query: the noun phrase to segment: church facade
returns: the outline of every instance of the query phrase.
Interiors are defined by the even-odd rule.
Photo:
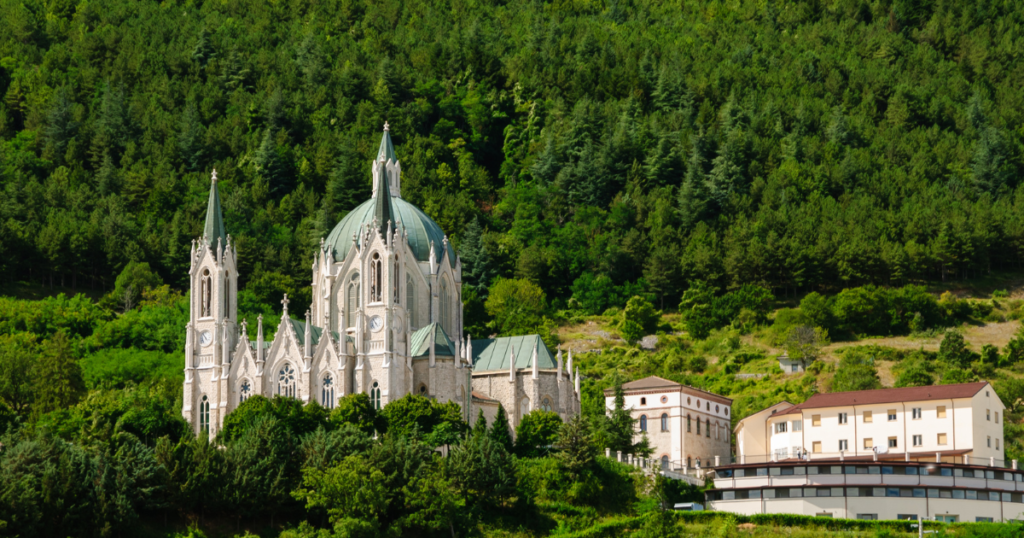
[[[372,162],[373,196],[344,217],[321,243],[311,267],[312,305],[299,319],[289,313],[287,295],[282,300],[282,319],[270,341],[265,340],[262,316],[256,320],[255,338],[250,337],[246,320],[237,320],[237,252],[223,221],[214,171],[203,236],[192,244],[190,271],[191,297],[189,322],[186,327],[185,374],[182,413],[197,434],[206,431],[212,438],[222,426],[224,417],[252,395],[291,397],[333,408],[342,396],[365,392],[377,409],[410,393],[461,404],[466,421],[473,421],[482,410],[490,423],[502,405],[513,427],[532,409],[557,411],[563,419],[580,412],[580,384],[578,368],[573,372],[571,352],[564,363],[560,349],[554,356],[537,335],[472,340],[463,330],[461,262],[441,228],[421,210],[401,198],[401,169],[386,124],[377,158]]]

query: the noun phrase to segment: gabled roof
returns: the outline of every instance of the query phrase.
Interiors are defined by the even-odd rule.
[[[660,390],[665,392],[672,391],[678,391],[719,402],[727,405],[731,405],[732,399],[707,391],[656,376],[649,376],[644,378],[625,383],[622,386],[624,392],[628,393],[631,391],[645,391]],[[604,389],[604,396],[609,397],[614,395],[615,391],[614,387]]]
[[[539,369],[557,369],[557,362],[538,334],[518,336],[472,340],[473,362],[473,372],[503,371],[508,372],[510,368],[509,360],[511,351],[514,347],[515,355],[515,366],[516,370],[532,368],[531,361],[535,345],[537,349],[537,360]]]
[[[622,384],[623,391],[633,390],[650,389],[666,387],[670,388],[683,386],[682,384],[656,376],[648,376],[648,377]]]
[[[821,394],[816,394],[803,403],[776,413],[778,415],[799,414],[802,410],[836,407],[919,401],[958,399],[970,398],[977,394],[984,387],[989,385],[986,381],[963,384],[897,388],[855,391]]]
[[[435,356],[447,356],[452,357],[456,356],[456,351],[454,342],[450,339],[441,326],[437,323],[432,323],[414,332],[410,339],[410,343],[411,357],[416,358],[429,356],[430,350],[430,334],[434,333],[434,340]]]

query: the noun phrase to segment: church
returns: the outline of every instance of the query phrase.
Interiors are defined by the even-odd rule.
[[[289,311],[287,295],[282,300],[282,317],[271,341],[265,341],[262,315],[256,321],[254,340],[245,320],[237,320],[237,252],[222,217],[215,170],[213,174],[203,236],[192,244],[190,266],[190,320],[187,325],[182,413],[197,435],[205,430],[211,438],[220,430],[225,416],[252,395],[290,397],[332,408],[346,395],[365,392],[377,409],[412,392],[442,402],[455,401],[461,405],[465,420],[471,423],[482,410],[490,424],[502,405],[513,428],[533,409],[555,411],[564,419],[580,412],[580,381],[578,369],[573,369],[571,350],[564,364],[561,349],[554,356],[537,334],[473,340],[463,330],[462,263],[441,227],[422,211],[401,198],[401,169],[386,124],[377,157],[371,164],[373,187],[371,199],[352,210],[331,231],[314,254],[311,270],[312,308],[295,318]]]

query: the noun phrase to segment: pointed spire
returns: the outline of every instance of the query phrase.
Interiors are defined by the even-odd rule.
[[[515,382],[515,375],[516,371],[515,364],[515,357],[514,346],[511,346],[510,349],[510,377],[509,382]]]
[[[257,320],[258,326],[257,326],[256,359],[257,362],[263,362],[263,352],[264,354],[263,346],[264,342],[263,325],[263,321],[262,314],[259,314]]]
[[[556,382],[560,384],[562,380],[563,366],[563,359],[562,352],[559,345],[557,352],[556,358],[557,362],[557,366],[556,371],[557,371]]]
[[[466,343],[467,341],[466,348],[467,348],[466,355],[468,367],[473,368],[473,361],[472,342],[471,338],[468,333],[466,336]]]
[[[566,374],[571,378],[572,377],[573,365],[572,353],[572,349],[570,348],[568,352],[568,358]]]
[[[214,169],[211,175],[211,185],[204,230],[203,235],[209,245],[213,245],[218,239],[226,243],[226,232],[222,215],[217,184],[217,175]]]
[[[538,347],[539,337],[535,344],[532,354],[531,360],[532,364],[532,379],[538,379],[539,370],[538,369]]]
[[[306,319],[304,341],[304,358],[312,358],[312,342],[311,319],[311,312],[307,309],[306,315]]]
[[[247,322],[246,318],[243,318],[240,328],[240,335],[242,339],[248,339],[247,332]]]
[[[385,227],[391,222],[395,220],[391,197],[386,173],[383,162],[379,162],[374,165],[378,167],[378,178],[379,184],[376,193],[374,208],[374,216],[375,226],[379,229],[381,234],[386,238],[387,231]]]
[[[581,383],[580,379],[579,368],[577,367],[575,371],[575,392],[577,396],[580,394],[580,383]]]
[[[389,124],[386,121],[383,128],[383,134],[377,157],[378,162],[379,161],[385,162],[389,160],[393,162],[397,162],[397,159],[391,139],[389,134],[390,128]]]

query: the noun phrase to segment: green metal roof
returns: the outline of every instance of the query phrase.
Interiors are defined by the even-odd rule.
[[[435,356],[456,356],[456,350],[454,342],[450,339],[441,326],[436,323],[432,323],[416,331],[411,337],[411,356],[414,358],[429,356],[430,346],[430,333],[434,332]]]
[[[377,158],[386,161],[390,159],[393,162],[397,162],[397,158],[394,149],[388,130],[384,130]]]
[[[300,342],[304,342],[305,332],[305,322],[289,317],[289,320]],[[323,332],[323,328],[312,326],[312,342],[313,346],[317,345]]]
[[[215,177],[211,182],[211,186],[203,235],[211,245],[216,245],[218,237],[221,241],[221,244],[226,246],[226,231],[222,215],[217,184]]]
[[[398,197],[391,197],[391,208],[396,221],[408,231],[410,248],[418,261],[429,261],[430,243],[434,243],[436,254],[440,260],[442,244],[445,235],[438,224],[417,207]],[[325,245],[333,249],[334,260],[342,261],[348,253],[353,243],[353,234],[357,236],[356,241],[362,241],[360,232],[364,225],[372,223],[375,211],[375,199],[370,199],[351,211],[339,222],[326,238]],[[450,262],[454,267],[455,253],[449,242],[448,253]]]
[[[503,337],[491,339],[472,340],[473,368],[474,372],[501,371],[508,371],[510,366],[509,362],[511,347],[515,352],[515,368],[519,370],[532,368],[531,361],[534,347],[537,346],[538,369],[557,369],[557,362],[538,334],[521,336]]]

